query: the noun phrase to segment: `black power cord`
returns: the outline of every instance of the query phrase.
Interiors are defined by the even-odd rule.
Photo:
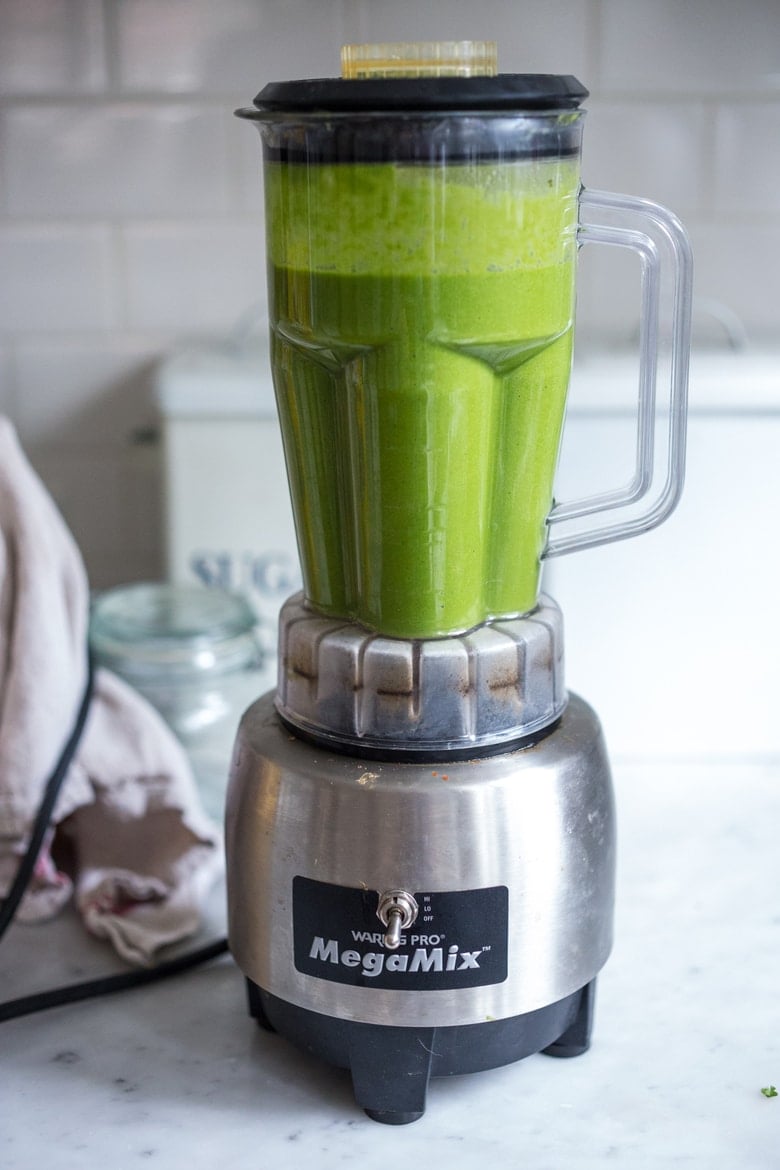
[[[32,877],[44,838],[50,823],[56,800],[83,732],[94,688],[94,664],[90,653],[87,662],[87,677],[84,693],[73,729],[46,785],[41,803],[37,811],[28,847],[21,861],[10,889],[0,908],[0,939],[9,927]]]
[[[81,1001],[86,999],[137,987],[176,975],[228,952],[227,939],[222,938],[199,949],[159,964],[153,968],[136,970],[99,978],[22,997],[0,1004],[0,1023],[36,1012]]]
[[[150,969],[134,970],[61,987],[0,1003],[0,1022],[58,1006],[151,983],[180,973],[229,952],[227,938],[221,938],[196,950],[161,963]],[[30,882],[52,815],[58,795],[84,730],[94,688],[94,664],[90,653],[88,657],[86,685],[74,726],[45,788],[44,794],[36,815],[29,843],[8,894],[0,906],[0,940],[9,927]]]

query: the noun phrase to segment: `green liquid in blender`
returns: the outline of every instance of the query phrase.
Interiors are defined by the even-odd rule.
[[[307,600],[317,608],[393,637],[428,638],[463,632],[490,618],[516,616],[535,607],[570,367],[578,170],[570,159],[438,166],[383,164],[266,164],[273,370]]]

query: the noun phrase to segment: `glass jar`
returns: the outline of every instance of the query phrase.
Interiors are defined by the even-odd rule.
[[[97,596],[93,604],[90,625],[90,642],[96,662],[120,676],[152,704],[181,741],[189,757],[207,813],[221,821],[233,742],[238,722],[245,708],[273,683],[273,665],[265,663],[258,637],[256,616],[244,597],[221,590],[153,583],[142,583],[117,587]]]

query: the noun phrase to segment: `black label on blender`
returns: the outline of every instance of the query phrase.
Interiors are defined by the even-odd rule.
[[[296,969],[303,974],[339,983],[384,989],[435,990],[487,986],[503,982],[507,976],[508,889],[504,886],[452,892],[413,892],[419,910],[414,922],[401,932],[400,945],[392,950],[385,945],[386,928],[377,915],[379,892],[334,885],[298,876],[293,879],[294,960]]]

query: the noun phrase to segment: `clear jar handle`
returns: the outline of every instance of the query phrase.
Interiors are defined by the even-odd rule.
[[[655,458],[655,434],[658,411],[656,387],[660,344],[659,308],[662,282],[668,271],[673,283],[669,388],[669,421],[666,437],[667,476],[662,489],[638,515],[599,527],[592,527],[548,541],[542,557],[546,558],[635,536],[661,524],[673,510],[679,499],[684,482],[688,371],[690,345],[693,253],[682,223],[665,207],[641,198],[582,189],[579,209],[596,212],[607,210],[639,218],[650,231],[585,221],[580,217],[578,244],[605,244],[635,250],[641,261],[641,307],[639,349],[640,358],[635,471],[629,483],[618,489],[555,505],[547,518],[550,526],[611,510],[625,508],[646,497],[652,487]]]

